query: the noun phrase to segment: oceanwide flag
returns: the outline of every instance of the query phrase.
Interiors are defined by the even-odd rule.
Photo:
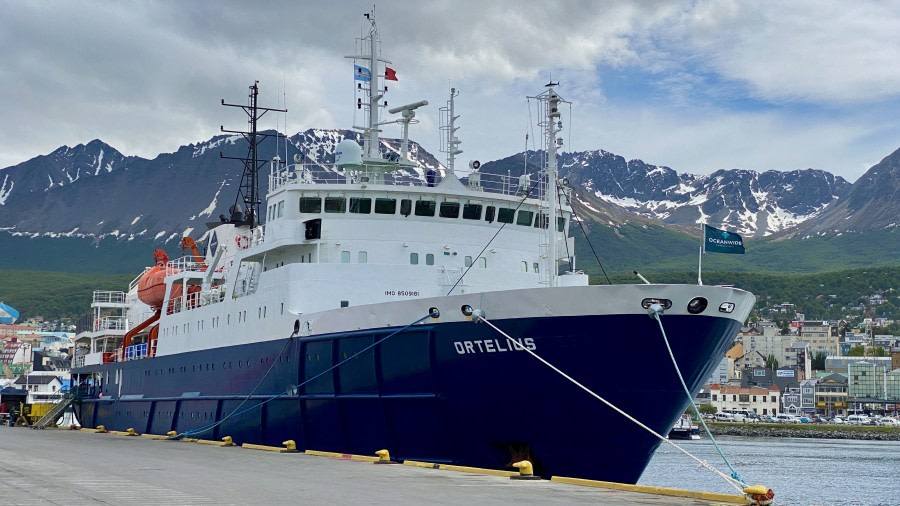
[[[371,81],[371,73],[369,69],[358,65],[354,65],[354,79],[357,80],[367,82]]]
[[[711,252],[735,254],[745,254],[742,238],[739,234],[718,229],[704,224],[704,232],[703,251],[707,252]]]
[[[389,67],[385,67],[385,80],[389,80],[398,81],[395,70]]]

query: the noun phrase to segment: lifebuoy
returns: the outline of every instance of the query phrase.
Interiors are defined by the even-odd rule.
[[[235,237],[236,246],[240,249],[245,249],[249,248],[250,244],[249,237],[241,235]]]

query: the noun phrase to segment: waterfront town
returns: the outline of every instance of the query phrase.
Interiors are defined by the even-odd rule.
[[[860,422],[859,418],[846,419],[852,415],[872,415],[871,424],[880,416],[896,417],[900,411],[900,335],[876,333],[876,329],[887,328],[895,322],[882,318],[862,318],[851,326],[845,321],[810,321],[802,314],[792,312],[793,304],[783,303],[779,310],[793,317],[786,326],[760,318],[743,327],[734,342],[695,399],[705,413],[753,413],[755,418],[765,421],[801,421]],[[13,319],[0,320],[0,421],[8,422],[12,405],[1,401],[18,393],[27,405],[54,404],[63,399],[70,390],[69,372],[73,363],[81,363],[91,340],[82,338],[113,321],[116,326],[123,323],[95,309],[95,314],[77,320],[46,321],[38,316],[17,324]],[[104,307],[109,292],[95,292],[94,306]]]

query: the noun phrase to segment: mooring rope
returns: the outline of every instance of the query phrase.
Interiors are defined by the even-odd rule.
[[[675,358],[660,317],[663,312],[663,308],[658,304],[652,304],[648,310],[651,315],[658,323],[668,352],[682,386],[694,411],[701,423],[714,446],[732,473],[731,477],[745,485],[747,485],[732,465],[719,446],[701,415],[685,382],[682,374]]]
[[[588,388],[531,350],[527,349],[510,336],[482,316],[478,316],[476,321],[484,322],[508,340],[516,350],[523,350],[548,367],[584,391],[648,432],[695,461],[700,465],[720,477],[743,495],[743,483],[718,470],[706,461],[697,457],[647,426],[632,416]]]

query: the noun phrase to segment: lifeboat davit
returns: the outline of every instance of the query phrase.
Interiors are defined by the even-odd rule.
[[[141,301],[155,309],[161,308],[165,299],[166,293],[166,288],[165,279],[167,272],[166,265],[169,259],[164,250],[160,249],[156,249],[153,254],[157,263],[143,274],[138,283],[138,297]],[[172,298],[181,297],[181,286],[176,284],[173,288]]]

